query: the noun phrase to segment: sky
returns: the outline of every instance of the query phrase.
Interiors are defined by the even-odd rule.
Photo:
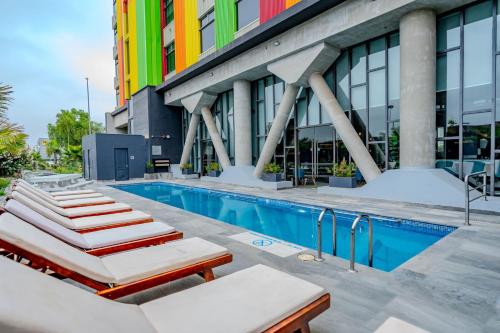
[[[29,136],[28,142],[31,146],[35,145],[38,138],[47,137],[47,123],[55,123],[56,115],[61,109],[79,108],[87,111],[86,78],[89,77],[90,93],[90,107],[92,120],[104,123],[105,113],[114,111],[116,100],[113,84],[114,72],[113,49],[113,33],[111,25],[112,10],[112,0],[0,0],[0,82],[12,86],[14,91],[14,100],[9,109],[8,116],[11,121],[22,125]]]

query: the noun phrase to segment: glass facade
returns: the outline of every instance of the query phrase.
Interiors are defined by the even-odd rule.
[[[237,30],[240,30],[259,18],[259,2],[254,0],[236,0],[235,4],[236,6],[236,10],[237,16],[236,14],[237,24]]]
[[[473,172],[487,171],[490,177],[490,189],[498,186],[498,177],[496,168],[498,155],[499,117],[498,118],[500,93],[499,88],[500,78],[498,66],[500,62],[500,41],[498,35],[499,1],[488,0],[478,2],[440,17],[437,23],[437,78],[436,107],[437,117],[436,121],[437,141],[436,166],[445,169],[460,178]]]
[[[226,150],[230,159],[231,163],[234,163],[234,145],[235,141],[234,124],[234,110],[233,91],[231,90],[219,95],[212,108],[212,113],[218,130],[225,145]],[[218,162],[218,158],[212,143],[210,136],[202,118],[201,117],[191,156],[191,162],[196,172],[205,173],[205,167],[211,162]],[[184,139],[190,124],[191,114],[186,110],[183,111],[183,133]]]
[[[204,52],[216,45],[215,44],[215,13],[213,9],[205,15],[200,21],[201,46],[201,51]]]

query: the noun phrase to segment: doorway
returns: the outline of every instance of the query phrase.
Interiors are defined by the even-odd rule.
[[[124,181],[129,180],[129,156],[128,149],[126,148],[115,148],[114,150],[115,166],[115,180],[118,181]]]
[[[308,184],[310,182],[314,184],[319,183],[328,183],[328,178],[330,175],[330,169],[333,165],[335,159],[334,156],[334,130],[332,126],[321,126],[317,127],[302,128],[298,130],[298,143],[297,147],[298,151],[298,158],[297,173],[300,184]]]

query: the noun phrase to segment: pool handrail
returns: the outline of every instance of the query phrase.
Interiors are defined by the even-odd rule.
[[[315,260],[321,262],[325,260],[322,256],[322,232],[321,228],[323,219],[327,212],[331,212],[333,221],[332,227],[333,231],[333,255],[336,256],[337,248],[337,229],[336,231],[337,224],[337,220],[335,211],[331,208],[324,207],[322,210],[318,218],[317,223],[317,255]]]
[[[351,227],[350,264],[348,272],[357,272],[355,268],[355,233],[357,225],[365,218],[367,222],[369,227],[369,246],[368,259],[369,267],[373,267],[373,228],[372,221],[370,216],[366,214],[359,214],[354,221]]]
[[[465,225],[470,227],[470,203],[474,201],[483,197],[487,202],[487,171],[482,171],[473,173],[466,175],[464,180],[465,186]],[[469,190],[469,179],[474,178],[481,176],[483,176],[483,181],[482,185],[476,186]],[[470,192],[480,189],[481,187],[483,191],[482,194],[470,200]]]

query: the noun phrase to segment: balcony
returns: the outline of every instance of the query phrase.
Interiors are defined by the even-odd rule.
[[[118,77],[114,77],[114,88],[116,91],[119,87],[119,81]]]
[[[114,31],[117,27],[117,20],[116,15],[112,15],[112,28]]]
[[[113,59],[116,59],[114,60],[118,59],[118,50],[116,45],[114,46],[113,47]]]

